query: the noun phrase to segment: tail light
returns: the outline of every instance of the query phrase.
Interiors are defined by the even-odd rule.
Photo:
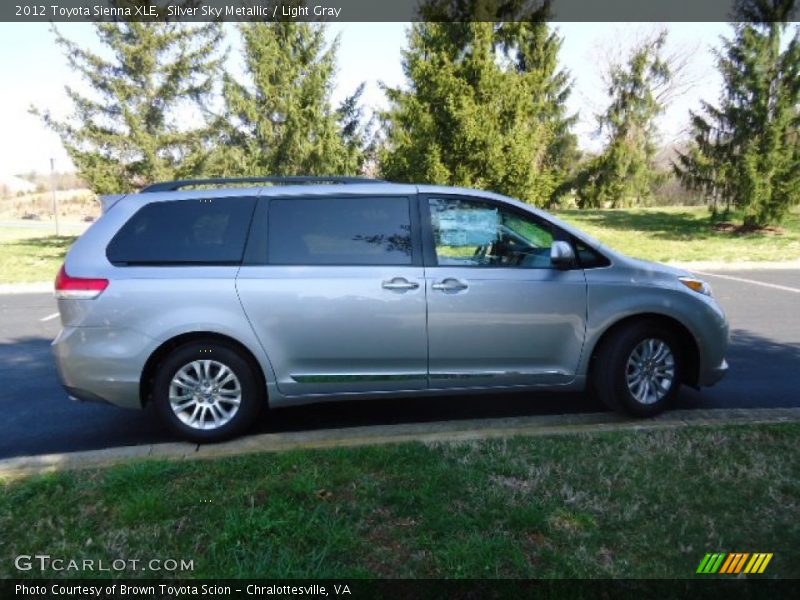
[[[95,279],[71,277],[67,274],[63,265],[55,278],[55,297],[61,299],[93,299],[100,295],[101,292],[105,290],[109,283],[108,279]]]

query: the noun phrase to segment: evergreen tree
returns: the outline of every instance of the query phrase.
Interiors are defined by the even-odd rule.
[[[223,92],[225,112],[221,127],[225,136],[215,158],[213,170],[216,174],[259,175],[308,175],[359,174],[364,159],[359,100],[361,88],[336,109],[331,106],[331,94],[334,83],[336,43],[326,46],[324,25],[300,22],[276,22],[272,23],[246,23],[239,26],[244,45],[246,83],[240,83],[228,74],[223,78]]]
[[[219,24],[189,25],[170,23],[118,22],[94,24],[96,33],[108,52],[108,57],[90,52],[67,39],[55,29],[56,40],[63,49],[71,68],[81,76],[93,92],[86,96],[70,85],[65,89],[74,106],[74,115],[66,121],[56,120],[48,111],[32,108],[58,135],[81,176],[96,193],[130,192],[148,183],[189,176],[201,172],[207,154],[209,131],[202,115],[212,91],[220,59],[217,49],[222,38]]]
[[[690,118],[693,135],[692,141],[685,150],[679,151],[673,165],[674,172],[683,186],[688,190],[700,192],[706,196],[712,214],[716,214],[722,208],[727,215],[733,205],[736,197],[732,170],[736,165],[725,156],[727,149],[727,136],[719,129],[712,128],[703,115],[690,112]],[[707,113],[718,118],[720,113],[710,105],[706,105]]]
[[[372,126],[372,121],[365,123],[364,111],[360,101],[366,85],[362,82],[353,94],[345,98],[340,104],[336,112],[337,120],[341,128],[341,134],[345,148],[344,163],[339,170],[344,173],[358,174],[363,170],[366,160],[372,152],[371,132],[367,129]]]
[[[504,51],[506,56],[511,58],[515,67],[519,73],[529,74],[531,78],[531,100],[534,104],[536,113],[542,121],[548,124],[552,133],[552,139],[546,153],[546,172],[551,175],[553,192],[550,202],[555,202],[558,195],[562,194],[572,185],[576,167],[580,159],[576,135],[570,130],[578,120],[578,114],[567,115],[567,101],[572,91],[572,86],[569,73],[559,67],[559,54],[563,41],[544,21],[516,21],[504,24],[500,35],[504,38]]]
[[[386,137],[380,154],[383,176],[395,181],[418,181],[492,189],[537,204],[548,203],[558,182],[553,173],[553,161],[550,154],[558,138],[558,127],[547,105],[555,99],[547,97],[547,86],[554,71],[533,66],[535,47],[532,33],[538,29],[513,28],[486,22],[465,23],[416,23],[411,27],[408,46],[403,55],[403,66],[409,89],[386,89],[392,107],[383,115]],[[502,61],[504,51],[511,60]]]
[[[782,38],[795,7],[795,0],[747,0],[739,3],[737,16],[740,22],[733,24],[733,37],[725,40],[718,56],[718,66],[723,78],[724,88],[719,107],[704,102],[702,113],[692,113],[693,146],[678,157],[674,168],[686,186],[705,193],[715,211],[720,198],[724,199],[727,209],[732,204],[743,211],[744,227],[752,228],[780,222],[791,206],[800,203],[800,28],[795,28],[793,39],[784,45]]]
[[[657,151],[655,118],[665,109],[657,92],[669,83],[671,75],[668,63],[661,57],[666,38],[666,31],[656,36],[636,46],[625,63],[610,65],[608,92],[611,102],[605,112],[597,117],[601,132],[606,131],[607,142],[605,149],[600,155],[589,161],[578,179],[578,202],[581,207],[619,206],[640,202],[648,198],[659,178],[652,163]]]

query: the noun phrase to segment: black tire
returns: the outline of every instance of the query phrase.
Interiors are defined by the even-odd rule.
[[[265,391],[257,370],[251,359],[232,347],[218,341],[207,341],[197,340],[180,346],[168,354],[158,367],[153,384],[153,399],[156,411],[164,423],[176,434],[185,440],[197,443],[213,443],[233,438],[241,434],[253,425],[265,403]],[[236,378],[228,385],[228,395],[235,397],[239,393],[238,409],[230,400],[223,400],[222,408],[232,413],[228,421],[217,427],[213,423],[208,423],[213,415],[203,418],[210,428],[201,428],[185,423],[173,409],[170,400],[170,387],[178,371],[195,361],[213,361],[208,365],[212,373],[224,373],[219,364],[227,368]],[[207,398],[202,398],[198,403],[187,399],[193,408],[197,404],[207,404]],[[203,415],[213,412],[209,405]],[[190,410],[180,413],[188,418]],[[217,413],[222,424],[222,415]]]
[[[609,338],[602,342],[596,353],[592,371],[592,384],[597,394],[604,404],[613,410],[638,417],[651,417],[663,411],[674,399],[678,393],[681,384],[683,371],[682,357],[677,337],[658,323],[650,321],[638,321],[623,327],[612,333]],[[633,394],[627,382],[628,372],[628,361],[636,347],[647,339],[659,340],[666,344],[673,357],[674,371],[671,385],[664,395],[652,403],[644,403]]]

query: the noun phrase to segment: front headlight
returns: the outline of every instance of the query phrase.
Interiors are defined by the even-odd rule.
[[[708,296],[712,296],[712,290],[710,285],[706,282],[699,279],[688,277],[678,277],[679,281],[684,285],[693,291]]]

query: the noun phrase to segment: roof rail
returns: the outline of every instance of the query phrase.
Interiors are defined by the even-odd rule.
[[[187,187],[206,185],[217,185],[251,183],[268,183],[288,185],[295,184],[318,184],[322,183],[343,184],[384,183],[384,180],[358,177],[342,176],[269,176],[267,177],[215,178],[207,179],[191,179],[154,183],[141,189],[139,193],[148,193],[174,191]]]

